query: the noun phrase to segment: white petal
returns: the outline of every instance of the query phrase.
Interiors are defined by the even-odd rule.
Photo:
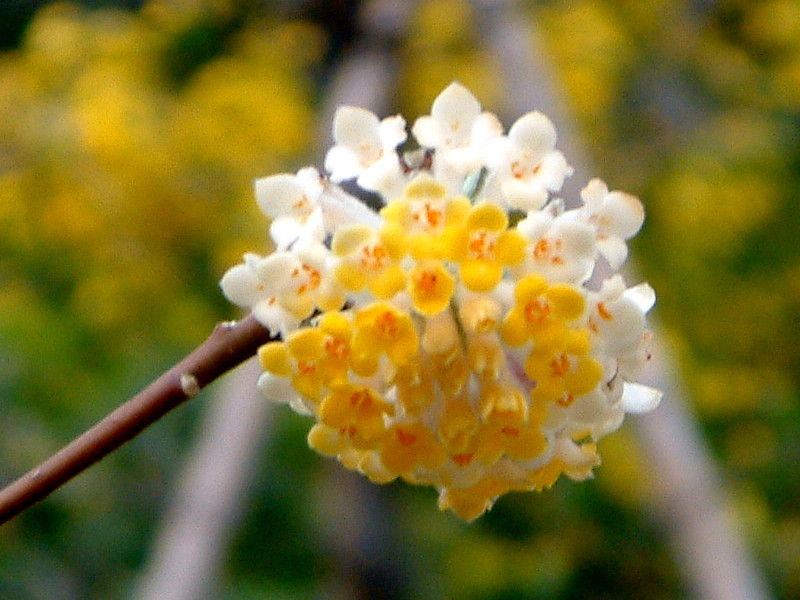
[[[657,407],[661,400],[663,394],[660,390],[638,383],[625,382],[623,394],[620,402],[623,409],[628,413],[639,414],[651,411]]]
[[[298,393],[292,388],[291,378],[287,377],[277,376],[272,373],[264,372],[259,377],[257,383],[258,388],[266,399],[279,403],[288,403],[290,398]]]
[[[563,185],[565,179],[573,174],[574,170],[567,162],[563,154],[558,151],[551,151],[544,155],[541,164],[541,169],[539,177],[543,185],[549,190],[555,192],[559,191]]]
[[[545,234],[551,226],[554,219],[552,215],[545,211],[530,211],[526,217],[518,223],[517,228],[520,234],[530,240],[535,242]]]
[[[406,183],[398,158],[394,153],[386,156],[372,165],[361,173],[357,181],[358,185],[364,189],[377,192],[385,198],[391,199],[401,195]]]
[[[298,170],[296,175],[297,179],[310,195],[316,198],[323,192],[323,178],[315,167],[308,166]]]
[[[272,335],[280,335],[285,339],[288,333],[296,329],[301,320],[292,315],[277,303],[265,301],[259,301],[252,309],[252,313],[255,318],[270,331]]]
[[[326,230],[332,233],[339,226],[348,223],[364,223],[379,229],[382,222],[380,215],[367,206],[357,198],[349,194],[340,188],[333,186],[320,198]]]
[[[603,418],[608,408],[607,402],[602,393],[596,391],[582,396],[577,397],[572,405],[570,406],[572,417],[583,423],[591,423],[599,421]]]
[[[643,313],[647,313],[652,308],[656,301],[656,295],[654,290],[648,283],[641,283],[625,291],[624,297],[632,301]]]
[[[548,151],[554,148],[557,136],[555,128],[550,119],[540,112],[530,112],[518,119],[509,130],[508,137],[517,144],[529,151],[533,157],[538,158]]]
[[[291,252],[275,252],[259,262],[256,268],[256,272],[260,281],[269,282],[273,289],[280,289],[290,278],[290,272],[298,263],[297,259]]]
[[[581,191],[580,195],[585,204],[591,208],[592,207],[599,206],[608,193],[608,188],[604,181],[598,178],[593,178],[588,183]]]
[[[491,141],[501,136],[503,132],[503,126],[501,122],[495,114],[487,112],[483,112],[478,117],[473,124],[471,134],[471,144],[477,148],[485,149],[485,145]]]
[[[255,193],[258,206],[266,215],[272,218],[292,214],[308,214],[314,208],[303,187],[295,175],[287,174],[280,174],[257,179],[255,183]],[[302,209],[308,207],[306,211]]]
[[[362,108],[347,106],[342,106],[337,109],[334,117],[333,130],[336,143],[347,147],[358,154],[366,154],[382,150],[381,141],[379,133],[380,122],[377,116],[372,112]]]
[[[387,117],[380,122],[379,129],[379,136],[381,140],[383,149],[387,151],[395,149],[407,139],[407,135],[405,127],[406,121],[399,115],[392,117]]]
[[[571,257],[576,255],[584,257],[594,257],[596,246],[596,239],[594,231],[591,227],[578,221],[563,219],[556,219],[553,229],[553,237],[562,239],[565,253]]]
[[[627,258],[628,252],[627,244],[621,238],[614,236],[602,238],[597,240],[598,250],[608,262],[610,267],[615,270],[620,268]]]
[[[270,236],[276,246],[280,250],[285,250],[299,238],[303,230],[303,224],[299,221],[291,217],[279,217],[274,219],[270,225]]]
[[[501,135],[488,141],[484,149],[486,166],[492,171],[500,172],[498,174],[505,177],[509,177],[508,169],[509,157],[513,147],[512,141],[505,136]]]
[[[611,277],[606,279],[602,283],[601,288],[598,294],[598,300],[605,302],[618,300],[626,290],[626,286],[624,278],[620,274],[616,274]]]
[[[240,264],[229,269],[223,276],[220,282],[221,289],[228,300],[241,307],[251,307],[260,299],[261,295],[259,291],[259,281],[256,274],[252,268],[244,264]]]
[[[453,147],[463,145],[470,133],[475,119],[479,116],[481,109],[480,104],[467,88],[458,83],[453,82],[434,100],[431,111],[431,116],[439,125],[444,138],[442,142],[445,147]]]
[[[645,324],[644,314],[634,302],[624,297],[620,300],[606,304],[605,308],[610,315],[610,319],[602,317],[595,322],[598,329],[598,335],[602,337],[605,342],[608,353],[612,356],[621,356],[635,350],[639,345]]]
[[[433,118],[429,116],[422,116],[416,120],[412,127],[412,133],[420,146],[427,148],[434,148],[439,144],[440,134],[439,126]]]
[[[350,150],[343,146],[334,146],[328,150],[324,163],[325,170],[330,174],[330,179],[335,182],[340,182],[357,177],[363,169],[357,156]]]
[[[624,239],[628,239],[638,232],[644,221],[644,209],[639,199],[633,195],[618,191],[613,191],[606,196],[602,213],[602,217],[608,220],[609,226],[609,231]]]
[[[315,210],[302,225],[294,247],[323,244],[326,237],[326,224],[324,221],[324,214],[321,207]]]
[[[508,179],[502,182],[501,187],[502,193],[509,207],[518,209],[524,211],[534,211],[539,209],[544,205],[547,200],[548,195],[547,190],[536,182],[529,183],[512,179]]]

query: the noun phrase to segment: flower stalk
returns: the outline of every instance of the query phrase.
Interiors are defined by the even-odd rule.
[[[6,522],[41,500],[157,421],[173,409],[196,395],[199,391],[225,373],[254,355],[260,346],[277,339],[251,315],[239,321],[219,324],[205,341],[182,360],[155,380],[147,387],[45,461],[0,491],[0,523]]]

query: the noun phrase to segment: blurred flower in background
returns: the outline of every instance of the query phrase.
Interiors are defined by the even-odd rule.
[[[266,236],[250,191],[255,178],[314,162],[316,112],[342,54],[374,40],[355,14],[375,3],[195,1],[79,4],[6,2],[0,12],[0,229],[0,447],[3,480],[10,480],[67,441],[202,339],[217,320],[235,316],[216,287],[221,273]],[[657,318],[676,353],[702,427],[719,462],[731,516],[750,542],[779,598],[800,598],[800,481],[797,446],[800,351],[794,334],[800,316],[797,122],[800,109],[800,3],[793,0],[699,2],[580,0],[522,3],[538,33],[588,154],[613,189],[631,190],[648,206],[648,227],[631,245],[647,278],[659,292]],[[406,578],[394,595],[472,598],[685,597],[686,593],[652,507],[659,502],[652,483],[659,477],[631,433],[623,430],[599,443],[606,462],[593,481],[579,486],[557,485],[542,495],[508,495],[470,528],[432,509],[430,491],[400,486],[389,487],[385,522],[403,521],[390,565]],[[125,598],[145,561],[156,520],[192,435],[199,406],[188,406],[3,529],[0,595],[10,598]],[[323,486],[327,464],[306,450],[302,418],[281,415],[248,498],[249,510],[226,561],[220,597],[311,596],[341,574],[330,526],[354,528],[338,511],[347,491]],[[435,0],[410,5],[407,27],[388,42],[397,65],[392,113],[425,114],[438,92],[454,79],[477,91],[482,105],[502,114],[506,89],[498,60],[482,42],[480,14],[465,0]],[[371,499],[358,506],[365,524],[372,510]]]

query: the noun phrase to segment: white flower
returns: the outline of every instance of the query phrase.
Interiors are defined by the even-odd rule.
[[[510,129],[507,137],[497,139],[491,145],[489,155],[489,164],[493,173],[495,186],[499,186],[502,195],[509,207],[526,211],[539,209],[547,202],[549,192],[556,192],[560,190],[566,177],[570,176],[573,171],[560,151],[555,150],[556,132],[552,122],[540,112],[530,112],[517,120]]]
[[[537,273],[554,282],[582,283],[590,277],[595,264],[596,250],[595,233],[591,226],[572,218],[567,212],[555,216],[549,211],[531,211],[526,218],[518,223],[517,229],[528,241],[525,261],[514,269],[520,273]]]
[[[333,133],[336,144],[328,152],[325,159],[325,168],[329,173],[332,181],[339,182],[355,178],[362,188],[390,195],[401,188],[404,182],[402,169],[396,148],[406,140],[405,121],[401,116],[390,117],[380,120],[370,111],[360,108],[345,106],[337,110],[334,118]]]
[[[625,241],[636,234],[642,226],[644,219],[644,210],[639,199],[632,195],[619,191],[609,191],[605,183],[594,177],[580,193],[585,206],[580,211],[583,217],[597,228],[598,249],[613,269],[618,269],[625,261],[628,251]]]
[[[296,244],[301,245],[320,244],[341,225],[354,222],[377,226],[381,223],[379,216],[362,202],[337,186],[330,185],[313,166],[298,170],[297,175],[285,174],[274,175],[256,180],[255,185],[256,200],[263,213],[271,218],[270,235],[278,250],[285,250]]]
[[[463,85],[453,82],[434,100],[430,115],[418,118],[412,128],[412,132],[421,146],[435,150],[434,175],[453,192],[460,192],[463,179],[466,175],[478,171],[483,166],[487,144],[492,140],[502,135],[502,125],[494,114],[481,111],[480,103]]]
[[[324,246],[316,244],[296,247],[290,251],[274,253],[258,264],[257,269],[260,280],[279,282],[277,295],[279,304],[300,320],[307,318],[318,308],[322,310],[338,310],[345,301],[344,292],[336,283],[332,271],[332,259],[330,251]]]
[[[319,222],[308,227],[312,216],[320,207],[320,198],[323,192],[322,180],[317,170],[311,167],[299,170],[296,175],[280,174],[257,179],[255,183],[255,193],[258,206],[271,219],[270,234],[277,248],[282,250],[287,248],[302,238],[312,238],[321,243],[324,233],[319,231]]]
[[[264,266],[276,262],[275,255],[264,257],[248,252],[244,257],[244,263],[230,268],[224,275],[220,283],[224,295],[232,302],[241,307],[250,309],[259,322],[269,329],[272,334],[279,333],[283,335],[297,327],[300,321],[293,313],[282,306],[278,299],[288,279],[288,273],[284,270],[277,279],[263,279]]]
[[[623,278],[618,274],[603,282],[600,291],[591,295],[589,313],[589,327],[599,339],[608,355],[615,358],[632,353],[638,349],[645,331],[645,315],[655,303],[655,295],[650,285],[644,284],[626,290]]]

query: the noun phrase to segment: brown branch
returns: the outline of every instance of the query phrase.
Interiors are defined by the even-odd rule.
[[[4,523],[46,497],[52,492],[138,434],[177,406],[195,395],[204,387],[229,370],[255,354],[259,346],[275,338],[251,315],[237,322],[221,324],[216,327],[208,339],[172,368],[161,375],[146,388],[41,464],[0,491],[0,523]]]

